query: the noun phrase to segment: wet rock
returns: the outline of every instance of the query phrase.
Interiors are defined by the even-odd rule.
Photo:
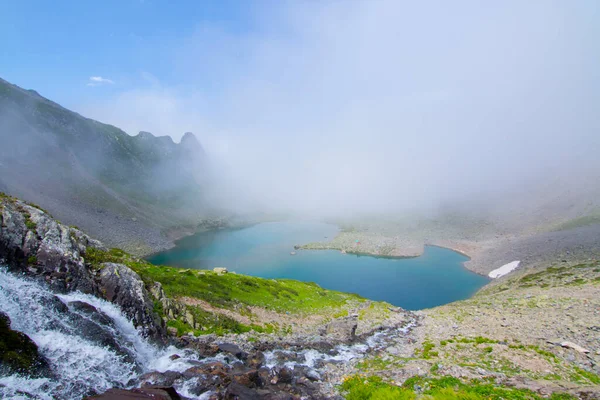
[[[124,313],[133,322],[135,326],[141,329],[144,336],[151,337],[160,337],[164,335],[164,331],[162,327],[162,323],[154,312],[154,304],[145,288],[145,286],[139,275],[125,265],[112,263],[103,263],[99,278],[102,293],[107,300],[119,305]]]
[[[86,316],[90,318],[95,322],[101,325],[114,327],[114,321],[107,315],[93,306],[89,304],[82,301],[73,301],[68,303],[68,307],[69,307],[74,311]]]
[[[224,399],[229,400],[260,400],[261,396],[254,390],[242,385],[235,383],[231,383],[228,387],[224,395]]]
[[[167,371],[162,373],[157,371],[147,372],[149,373],[144,374],[138,378],[139,384],[142,388],[156,386],[169,387],[174,385],[174,382],[182,377],[182,373],[175,371]]]
[[[273,373],[272,370],[266,367],[262,367],[257,370],[259,382],[259,386],[263,386],[268,385],[273,377]]]
[[[225,383],[221,377],[214,375],[207,375],[203,374],[195,377],[186,379],[186,385],[188,392],[196,396],[199,396],[204,393],[218,389],[223,387]]]
[[[118,264],[103,264],[99,275],[86,261],[86,253],[90,247],[102,251],[108,251],[99,241],[92,239],[77,229],[60,224],[44,211],[18,200],[0,199],[2,205],[0,215],[0,257],[11,271],[23,272],[31,276],[43,278],[53,290],[63,293],[77,291],[102,297],[120,306],[123,311],[142,332],[146,336],[158,339],[166,334],[162,320],[154,312],[153,304],[143,283],[136,273],[124,265]],[[79,312],[86,312],[85,306],[79,304]],[[89,313],[94,311],[88,308]]]
[[[243,352],[240,347],[234,344],[228,343],[220,343],[219,345],[218,343],[218,348],[221,352],[228,353],[232,355],[241,360],[243,360],[247,359],[247,353]]]
[[[93,275],[85,265],[82,254],[88,246],[103,248],[100,242],[93,240],[76,229],[70,228],[58,223],[46,213],[19,200],[2,200],[2,211],[0,215],[0,257],[8,266],[10,270],[24,272],[32,275],[44,277],[53,289],[62,292],[77,290],[92,294],[97,292],[97,287]],[[34,264],[34,268],[28,268],[29,264]]]
[[[181,398],[174,388],[170,387],[150,387],[148,388],[142,388],[126,390],[124,389],[111,389],[100,395],[87,397],[86,400],[154,400],[181,400]]]
[[[303,395],[305,397],[316,398],[315,394],[318,394],[319,388],[317,384],[304,377],[301,377],[296,380],[296,385],[297,387]]]
[[[183,376],[186,378],[194,377],[200,375],[213,375],[218,376],[225,380],[227,379],[231,368],[225,364],[218,362],[212,362],[210,363],[192,367],[183,372]]]
[[[295,365],[293,368],[293,373],[294,377],[305,377],[309,369],[310,368],[304,365]]]
[[[294,377],[294,373],[291,369],[287,367],[283,367],[278,371],[277,376],[277,383],[290,383],[292,382]]]
[[[309,369],[305,374],[305,375],[309,380],[314,381],[321,381],[322,379],[321,375],[315,370],[313,369]]]
[[[213,342],[215,336],[211,335],[205,335],[204,339],[210,340],[206,342],[201,340],[194,340],[189,343],[185,343],[186,347],[192,348],[196,351],[203,357],[214,357],[219,351],[219,346]]]
[[[259,351],[255,353],[248,357],[246,361],[247,365],[252,368],[257,369],[263,366],[263,365],[265,361],[265,357],[263,353]]]
[[[111,324],[105,326],[87,317],[72,313],[68,315],[65,315],[79,331],[83,337],[87,340],[100,346],[109,348],[122,357],[124,362],[135,364],[136,362],[135,355],[132,353],[125,347],[120,344],[118,335],[116,336]]]
[[[253,370],[249,370],[235,373],[232,376],[232,381],[247,387],[251,387],[253,388],[258,386],[262,386],[262,382],[260,378],[257,370],[251,369]]]
[[[288,351],[279,351],[274,353],[275,358],[278,364],[283,364],[289,362],[291,362],[300,363],[305,361],[305,356],[302,354],[294,352]]]
[[[47,371],[48,363],[38,351],[37,345],[25,334],[11,329],[10,325],[11,323],[10,318],[5,314],[0,311],[0,368],[4,368],[10,371],[28,374],[38,375]]]

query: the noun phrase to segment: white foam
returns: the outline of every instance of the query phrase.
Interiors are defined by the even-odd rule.
[[[519,267],[520,263],[520,261],[514,261],[504,265],[499,268],[492,271],[488,274],[489,277],[495,279],[503,276],[506,275],[514,270]]]
[[[127,387],[128,383],[140,373],[156,370],[160,372],[172,370],[181,372],[190,367],[193,361],[198,360],[197,354],[189,350],[183,350],[172,347],[160,349],[148,342],[125,316],[118,307],[111,303],[92,296],[80,293],[56,295],[49,291],[46,286],[20,276],[13,275],[0,267],[0,309],[11,318],[11,327],[29,336],[37,345],[40,352],[48,361],[55,378],[35,378],[14,374],[0,377],[0,398],[23,399],[79,399],[93,393],[101,393],[112,387]],[[84,337],[79,326],[69,318],[69,312],[52,307],[57,303],[56,297],[66,304],[73,301],[82,301],[91,305],[111,318],[113,326],[103,326],[118,343],[120,347],[133,356],[127,360],[115,350],[91,341]],[[182,357],[175,360],[169,358],[176,353]],[[83,314],[77,314],[81,317],[90,318]]]

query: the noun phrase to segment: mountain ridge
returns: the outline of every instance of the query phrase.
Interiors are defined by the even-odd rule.
[[[157,137],[147,131],[132,137],[115,126],[99,122],[67,109],[32,90],[23,89],[0,78],[0,141],[3,145],[0,151],[0,189],[41,205],[65,222],[84,228],[110,245],[123,247],[137,254],[145,254],[172,246],[172,238],[165,234],[182,227],[192,232],[196,224],[211,215],[212,211],[205,195],[209,189],[207,155],[194,134],[187,131],[178,144],[169,137]]]

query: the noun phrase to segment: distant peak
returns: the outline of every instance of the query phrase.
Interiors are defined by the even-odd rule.
[[[180,142],[180,143],[184,148],[191,149],[191,150],[203,152],[204,151],[200,143],[196,137],[192,132],[186,132],[183,136]]]
[[[155,136],[150,132],[144,131],[140,131],[137,136],[141,138],[155,138]]]
[[[194,143],[199,143],[195,135],[191,132],[185,132],[181,140],[181,143],[186,142]]]

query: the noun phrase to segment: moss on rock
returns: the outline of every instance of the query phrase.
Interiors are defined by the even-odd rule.
[[[10,326],[10,318],[5,314],[0,312],[0,365],[5,368],[11,371],[27,374],[36,374],[48,365],[45,360],[39,353],[37,346],[28,336],[23,333],[12,330]]]

